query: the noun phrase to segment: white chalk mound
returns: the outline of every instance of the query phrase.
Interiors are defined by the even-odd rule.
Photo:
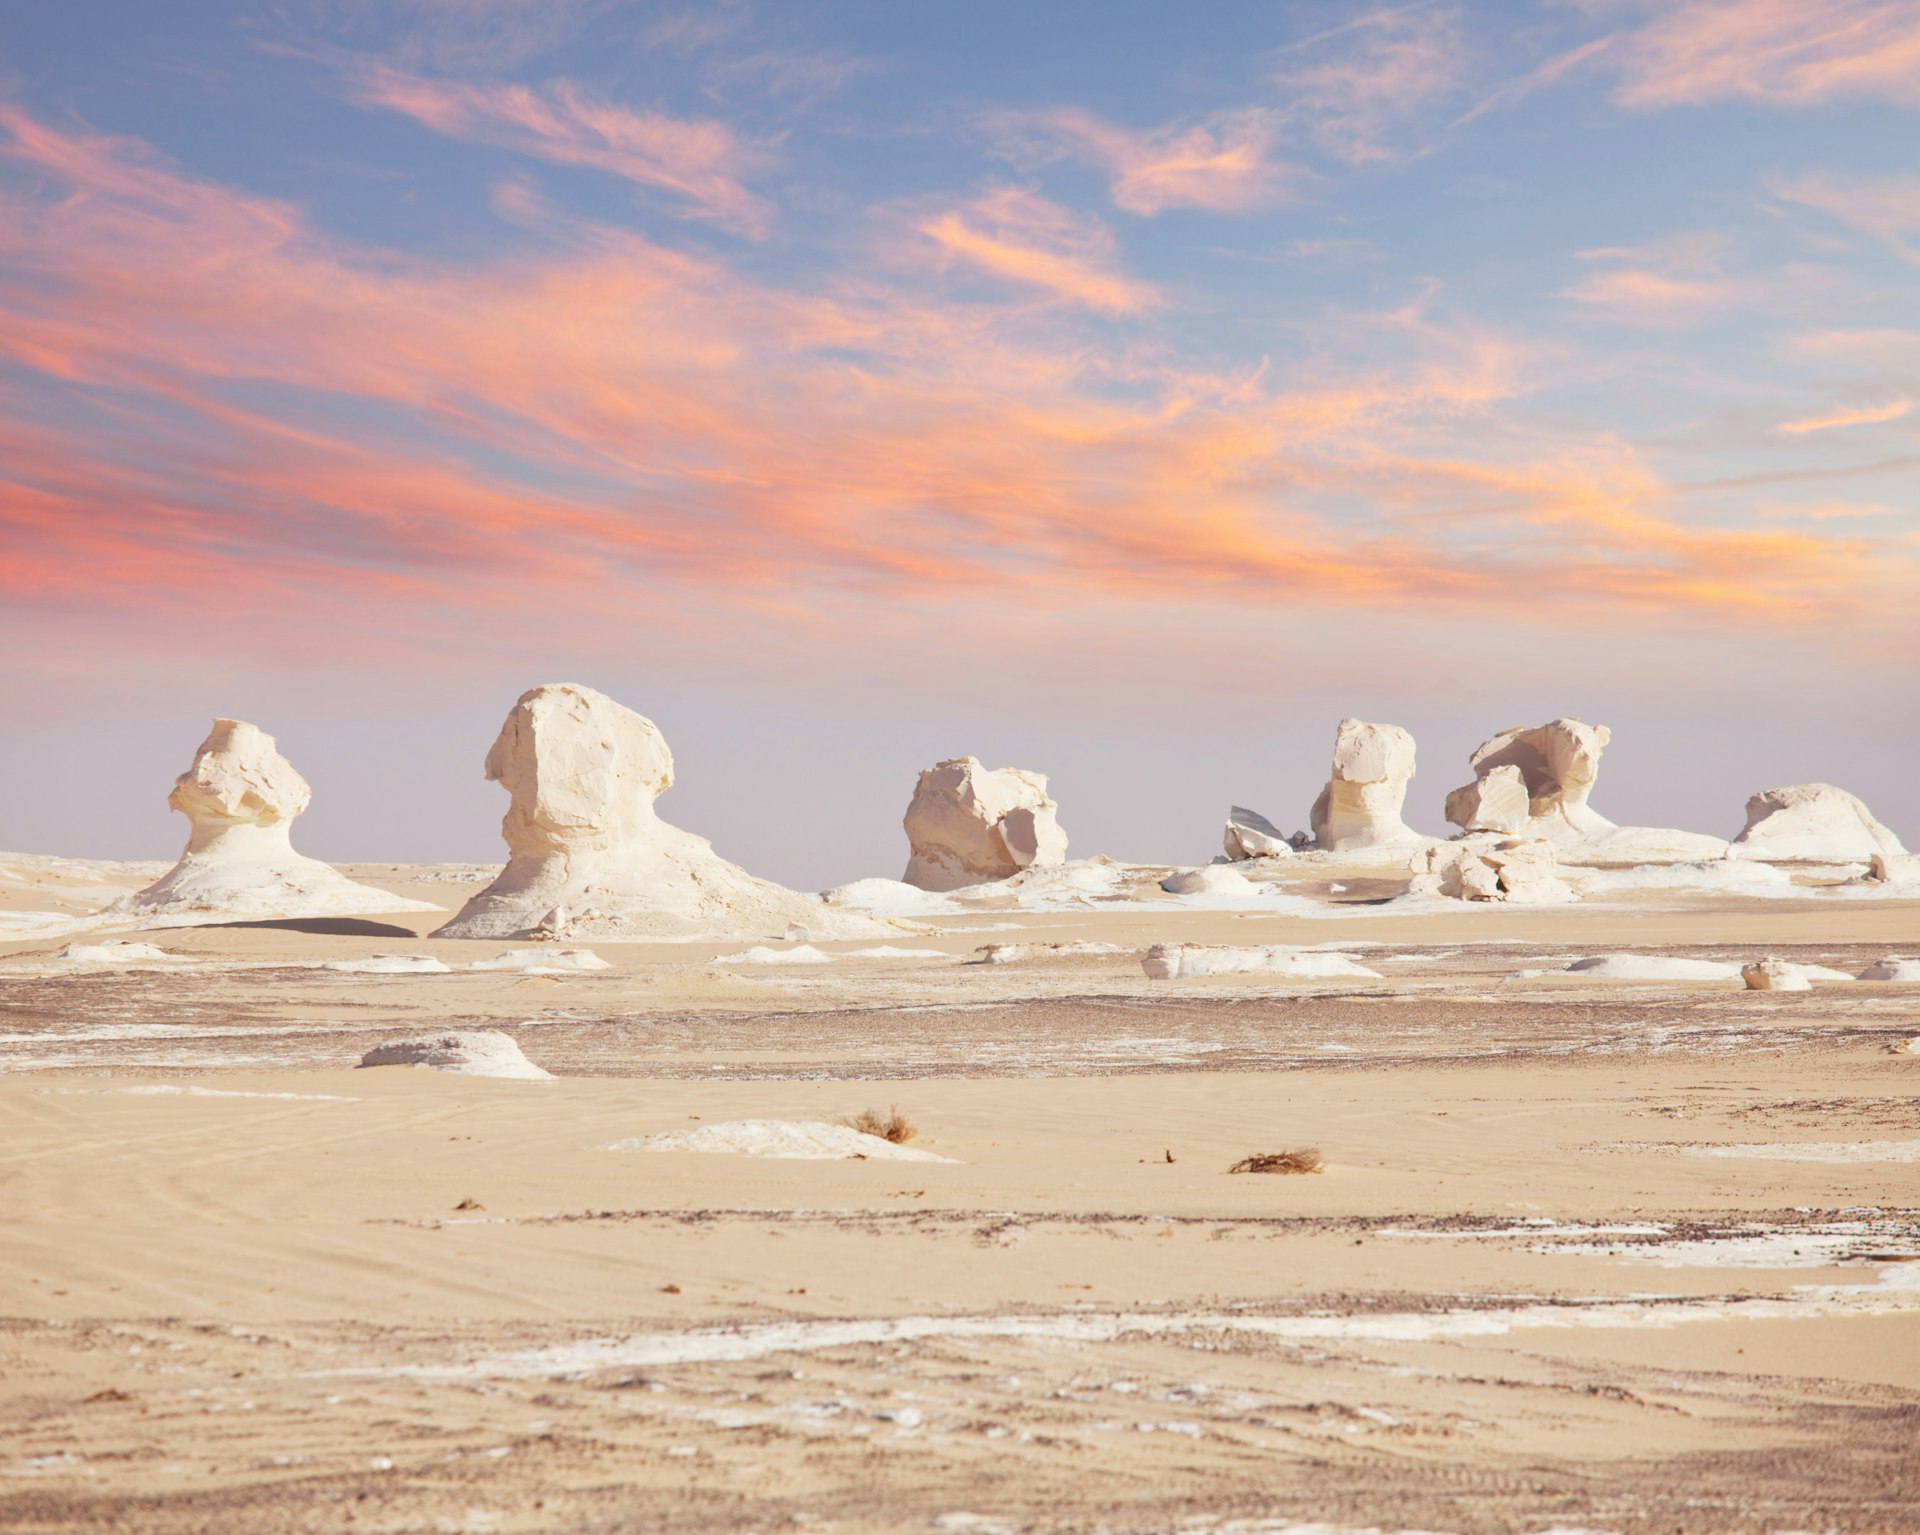
[[[511,971],[540,975],[606,970],[612,968],[611,964],[590,949],[534,947],[509,950],[490,959],[472,962],[467,968],[476,971]]]
[[[436,957],[416,954],[377,954],[364,959],[324,962],[320,968],[336,972],[370,974],[442,974],[451,972],[451,967]]]
[[[1140,960],[1145,974],[1149,979],[1183,979],[1224,974],[1259,973],[1294,979],[1357,978],[1379,979],[1378,973],[1359,964],[1351,955],[1321,951],[1304,951],[1284,946],[1251,946],[1241,947],[1175,943],[1153,945]]]
[[[421,1067],[467,1075],[511,1079],[549,1079],[551,1074],[527,1060],[512,1036],[494,1030],[452,1031],[448,1032],[387,1042],[366,1053],[359,1064],[363,1068],[390,1066]]]
[[[486,759],[486,777],[507,789],[512,801],[501,828],[511,856],[503,872],[439,931],[439,936],[469,938],[750,936],[783,930],[795,921],[829,937],[878,936],[898,929],[880,919],[829,907],[820,900],[755,877],[716,855],[707,841],[660,820],[653,801],[675,781],[668,744],[651,721],[594,690],[569,683],[534,688],[517,700]]]
[[[865,878],[834,887],[822,893],[822,900],[831,907],[858,909],[882,916],[901,917],[918,917],[951,914],[959,909],[946,894],[923,890],[903,882],[882,878]]]
[[[1293,852],[1292,843],[1272,822],[1257,812],[1237,805],[1231,807],[1223,835],[1223,845],[1226,856],[1232,861],[1242,861],[1258,857],[1287,855]]]
[[[1811,783],[1762,790],[1747,801],[1745,827],[1733,841],[1735,856],[1778,861],[1843,862],[1878,857],[1899,858],[1907,853],[1897,837],[1874,818],[1865,804],[1854,795],[1831,784]]]
[[[79,964],[130,965],[181,960],[186,956],[171,953],[153,944],[120,940],[107,940],[96,944],[76,943],[68,945],[59,955],[60,959]]]
[[[950,960],[956,957],[946,951],[898,947],[890,945],[877,945],[848,951],[845,957],[879,959],[931,959]]]
[[[706,1125],[698,1129],[667,1132],[615,1143],[610,1149],[618,1151],[727,1153],[757,1157],[808,1160],[860,1159],[947,1163],[954,1160],[923,1150],[898,1144],[844,1126],[820,1122],[765,1120],[747,1120]]]
[[[1401,813],[1408,785],[1415,775],[1415,743],[1411,734],[1397,726],[1367,723],[1349,717],[1337,726],[1330,780],[1312,807],[1310,821],[1314,847],[1326,851],[1344,851],[1422,842],[1426,840],[1403,823]]]
[[[921,890],[939,892],[1006,879],[1027,869],[1057,866],[1066,862],[1067,836],[1057,823],[1057,805],[1046,793],[1046,775],[1015,768],[989,770],[969,756],[943,761],[921,773],[903,822],[910,845],[910,859],[902,881]]]
[[[1257,884],[1231,865],[1210,864],[1178,871],[1159,880],[1159,889],[1174,895],[1216,895],[1259,898],[1268,887]]]
[[[1614,953],[1579,959],[1566,966],[1566,972],[1601,979],[1699,981],[1727,981],[1741,978],[1742,966],[1735,963],[1670,956],[1657,956]]]
[[[1908,983],[1920,983],[1920,958],[1907,958],[1888,956],[1869,965],[1859,973],[1857,979],[1862,981]]]
[[[1577,900],[1576,892],[1558,875],[1553,845],[1543,839],[1501,837],[1497,834],[1475,833],[1457,841],[1432,845],[1415,854],[1411,865],[1414,875],[1408,894],[1415,896],[1437,896],[1472,901],[1520,904],[1554,904]]]
[[[217,718],[188,771],[178,778],[167,803],[190,820],[190,839],[179,861],[163,877],[107,909],[107,914],[175,920],[264,919],[441,909],[350,881],[331,866],[296,853],[290,844],[290,823],[309,806],[311,788],[279,751],[272,736],[244,721]]]
[[[763,945],[755,946],[739,953],[716,957],[713,962],[717,964],[790,965],[812,965],[830,963],[835,957],[808,944],[800,944],[788,949],[776,949]]]
[[[1768,957],[1742,967],[1740,974],[1747,988],[1751,990],[1776,991],[1798,991],[1811,990],[1811,980],[1792,965]]]
[[[1864,880],[1868,883],[1893,886],[1920,885],[1920,854],[1893,855],[1877,852],[1871,856]]]

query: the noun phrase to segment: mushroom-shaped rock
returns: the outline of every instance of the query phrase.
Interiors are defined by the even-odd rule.
[[[1237,805],[1231,807],[1224,831],[1223,844],[1227,858],[1236,862],[1263,856],[1290,855],[1294,850],[1291,843],[1271,821],[1254,811]]]
[[[485,773],[512,797],[501,828],[511,857],[499,877],[471,899],[438,935],[459,938],[757,936],[781,932],[794,921],[825,937],[862,937],[898,929],[881,918],[831,908],[820,900],[757,878],[716,855],[707,840],[674,827],[657,816],[653,801],[675,781],[670,750],[653,722],[589,687],[561,683],[531,689],[516,702],[486,758]]]
[[[110,908],[111,913],[165,919],[234,917],[281,918],[440,909],[349,880],[328,864],[297,854],[290,842],[290,824],[310,803],[311,787],[278,750],[273,737],[248,722],[217,718],[188,770],[177,779],[167,803],[189,819],[191,834],[181,858],[165,876]]]
[[[1552,844],[1537,838],[1504,838],[1479,833],[1453,842],[1434,844],[1413,857],[1411,894],[1516,904],[1551,904],[1576,900],[1575,892],[1558,876]]]
[[[1066,861],[1067,837],[1056,821],[1057,805],[1046,793],[1046,775],[1017,768],[988,769],[969,756],[943,761],[921,772],[903,823],[910,845],[910,859],[902,881],[923,890],[940,892],[1007,879],[1027,869],[1061,866]]]
[[[1465,830],[1527,831],[1560,840],[1593,837],[1614,830],[1616,826],[1587,804],[1597,776],[1601,755],[1610,739],[1610,730],[1567,717],[1536,727],[1507,729],[1481,745],[1470,758],[1477,782],[1447,796],[1447,818]],[[1534,826],[1475,826],[1470,822],[1493,802],[1504,812],[1510,804],[1505,785],[1474,793],[1497,770],[1511,767],[1520,773],[1528,798],[1527,818]]]
[[[528,1060],[512,1036],[493,1030],[471,1030],[389,1041],[364,1054],[360,1067],[405,1066],[422,1067],[469,1075],[516,1079],[547,1079],[552,1075]]]
[[[1331,777],[1312,808],[1310,819],[1314,846],[1320,850],[1345,851],[1425,841],[1400,820],[1407,787],[1415,773],[1415,743],[1411,734],[1398,726],[1369,723],[1349,718],[1337,726]]]
[[[1843,862],[1880,857],[1898,858],[1907,851],[1891,831],[1876,820],[1860,798],[1831,784],[1810,783],[1763,790],[1747,800],[1745,827],[1733,842],[1736,856],[1773,861]]]

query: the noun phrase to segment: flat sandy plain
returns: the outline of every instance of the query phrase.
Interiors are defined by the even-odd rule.
[[[613,968],[589,974],[345,974],[319,963],[403,951],[467,965],[512,945],[429,940],[435,913],[133,933],[186,958],[142,969],[62,963],[63,938],[0,941],[0,1519],[5,1531],[1292,1531],[1920,1531],[1920,1053],[1920,986],[1825,982],[1804,993],[1749,993],[1737,982],[1601,982],[1551,972],[1576,956],[1611,951],[1861,966],[1920,948],[1920,902],[1658,894],[1568,908],[1395,915],[1357,878],[1352,918],[1251,917],[1149,906],[957,918],[894,942],[950,956],[794,966],[714,965],[743,943],[592,943]],[[826,1120],[897,1104],[943,1162],[790,1160],[610,1149],[635,1137],[741,1119]],[[1338,946],[1382,979],[1147,981],[1138,953],[1163,940]],[[380,1040],[450,1027],[502,1028],[556,1081],[504,1081],[354,1063]],[[158,870],[1,858],[0,907],[86,909]],[[356,867],[351,876],[454,908],[489,871]],[[1115,944],[1120,951],[965,964],[981,944],[1016,941]],[[1242,1155],[1318,1146],[1319,1176],[1229,1175]]]

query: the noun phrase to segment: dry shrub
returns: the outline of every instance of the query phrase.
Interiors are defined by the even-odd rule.
[[[873,1109],[865,1109],[858,1114],[842,1121],[847,1126],[861,1133],[872,1135],[895,1144],[903,1144],[916,1138],[918,1129],[895,1107],[891,1106],[885,1115]]]
[[[1243,1158],[1228,1169],[1229,1173],[1318,1174],[1324,1170],[1322,1154],[1318,1148],[1309,1147],[1288,1150],[1278,1153],[1256,1154]]]

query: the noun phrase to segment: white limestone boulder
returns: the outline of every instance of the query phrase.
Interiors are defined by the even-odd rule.
[[[1408,894],[1474,901],[1519,904],[1555,904],[1575,901],[1577,893],[1559,876],[1552,844],[1540,838],[1503,838],[1493,834],[1473,834],[1455,841],[1431,845],[1415,855],[1410,866],[1414,875]]]
[[[1325,851],[1346,851],[1426,841],[1402,822],[1401,813],[1408,786],[1415,774],[1415,743],[1411,734],[1397,726],[1370,723],[1348,718],[1337,727],[1330,780],[1312,807],[1310,821],[1314,848]]]
[[[1802,991],[1811,989],[1811,981],[1795,967],[1771,957],[1767,957],[1742,967],[1740,974],[1748,989],[1766,991]]]
[[[1746,826],[1733,841],[1734,856],[1780,862],[1845,862],[1879,857],[1896,858],[1907,854],[1899,839],[1876,819],[1859,797],[1828,783],[1810,783],[1768,789],[1751,796],[1746,805]]]
[[[1232,806],[1223,832],[1223,845],[1226,858],[1236,862],[1259,857],[1289,855],[1294,851],[1291,842],[1273,823],[1257,812],[1237,805]]]
[[[1359,964],[1352,956],[1334,952],[1301,950],[1286,946],[1231,946],[1173,943],[1152,945],[1141,958],[1142,971],[1148,979],[1186,979],[1229,974],[1267,974],[1286,979],[1322,979],[1337,978],[1378,979],[1380,974]]]
[[[531,689],[515,703],[486,759],[485,776],[505,788],[512,801],[501,828],[510,856],[500,875],[440,930],[438,936],[480,939],[630,937],[752,937],[780,933],[796,921],[822,937],[873,937],[899,930],[899,923],[833,906],[758,878],[715,854],[709,842],[660,820],[654,802],[675,781],[671,752],[653,722],[589,687],[559,683]]]
[[[1445,814],[1448,821],[1468,833],[1488,832],[1511,836],[1522,832],[1531,818],[1531,798],[1524,775],[1518,766],[1508,763],[1492,767],[1472,783],[1449,792],[1445,804]]]
[[[910,843],[910,859],[902,882],[925,891],[942,892],[1004,880],[1032,868],[1058,867],[1066,862],[1067,836],[1057,823],[1057,804],[1048,796],[1046,775],[1017,768],[988,769],[969,755],[944,761],[921,773],[902,824]]]
[[[363,1068],[395,1066],[418,1067],[459,1074],[508,1079],[536,1080],[550,1078],[552,1074],[528,1061],[513,1037],[496,1030],[468,1030],[389,1041],[366,1053],[359,1064]]]
[[[1887,956],[1865,967],[1857,976],[1858,980],[1868,982],[1920,983],[1920,958]]]
[[[290,842],[290,826],[311,802],[311,787],[278,750],[273,737],[248,722],[217,718],[188,770],[177,779],[167,804],[190,820],[189,840],[178,862],[163,877],[107,909],[103,916],[138,917],[167,923],[368,914],[441,909],[351,881],[328,864],[297,854]]]

